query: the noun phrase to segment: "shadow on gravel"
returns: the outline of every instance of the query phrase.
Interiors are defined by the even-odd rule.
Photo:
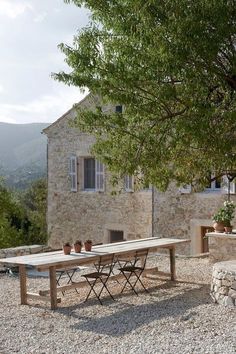
[[[120,295],[115,298],[122,301],[114,301],[105,299],[104,304],[98,314],[98,317],[92,316],[84,316],[79,313],[84,307],[97,305],[96,300],[74,306],[69,309],[58,308],[57,311],[66,316],[72,316],[78,319],[79,323],[72,326],[72,329],[117,337],[122,336],[135,330],[140,327],[163,318],[170,317],[174,324],[179,316],[181,321],[187,321],[198,313],[192,309],[211,302],[209,295],[209,285],[203,285],[195,284],[199,288],[180,288],[180,293],[176,295],[172,295],[167,299],[160,299],[158,296],[158,287],[152,288],[152,293],[139,295],[141,301],[141,295],[144,302],[149,303],[137,304],[129,302],[124,302],[125,294]],[[163,289],[168,289],[179,286],[177,282],[165,287],[161,286],[162,292],[161,296],[165,296],[169,293]],[[101,312],[108,308],[114,313],[101,316]],[[130,297],[130,293],[126,295]]]

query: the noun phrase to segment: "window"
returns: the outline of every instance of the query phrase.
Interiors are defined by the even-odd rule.
[[[209,176],[209,183],[206,187],[206,190],[213,190],[211,191],[221,190],[221,185],[222,187],[221,181],[221,177],[216,179],[212,181],[211,180],[212,177],[213,179],[214,175],[210,175],[212,176]]]
[[[122,110],[122,105],[117,105],[115,108],[115,112],[118,113],[122,113],[123,109]]]
[[[124,240],[124,235],[123,231],[114,230],[110,230],[110,243],[119,242],[125,241]]]
[[[84,190],[89,190],[104,191],[104,166],[100,161],[96,160],[93,158],[84,158]]]
[[[134,190],[134,181],[133,176],[127,175],[126,175],[124,179],[125,189],[125,191],[129,192],[133,192]]]
[[[91,189],[95,189],[95,159],[93,158],[85,158],[84,161],[84,189],[88,190]]]

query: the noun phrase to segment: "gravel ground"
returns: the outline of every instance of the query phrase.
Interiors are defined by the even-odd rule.
[[[50,311],[48,303],[38,303],[33,301],[34,306],[25,306],[19,305],[19,278],[0,274],[0,354],[20,353],[25,354],[35,353],[40,354],[86,354],[90,353],[125,354],[178,353],[186,354],[193,353],[199,354],[216,353],[223,354],[236,353],[236,313],[235,309],[223,307],[212,303],[209,293],[212,267],[207,258],[202,259],[190,258],[177,258],[176,263],[178,280],[173,282],[157,279],[144,278],[144,283],[151,290],[148,294],[140,291],[139,297],[127,290],[124,294],[119,295],[120,287],[116,282],[110,284],[110,288],[115,296],[116,302],[105,296],[103,307],[94,298],[84,303],[86,288],[82,289],[79,295],[73,290],[66,292],[59,307],[56,311]],[[30,291],[48,287],[48,279],[42,278],[30,278],[28,284]],[[148,261],[153,265],[158,265],[160,271],[168,271],[168,259],[164,256],[158,256]]]

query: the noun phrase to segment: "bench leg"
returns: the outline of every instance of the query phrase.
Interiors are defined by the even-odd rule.
[[[25,265],[19,265],[20,284],[20,289],[21,303],[22,305],[26,305],[27,303],[27,296],[26,279],[26,270]]]
[[[170,265],[171,279],[172,281],[176,280],[176,273],[175,258],[175,248],[171,248],[169,249],[170,259]]]
[[[56,309],[57,307],[57,290],[56,273],[56,268],[54,267],[49,267],[49,271],[50,289],[50,293],[51,305],[51,309]]]

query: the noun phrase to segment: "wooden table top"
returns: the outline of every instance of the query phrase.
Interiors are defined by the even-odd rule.
[[[97,260],[100,255],[109,254],[113,254],[117,255],[126,254],[133,251],[145,249],[147,248],[151,250],[157,248],[170,248],[182,243],[190,242],[189,239],[160,238],[154,237],[148,238],[128,241],[122,242],[105,244],[103,245],[93,246],[90,252],[83,251],[80,253],[76,253],[72,250],[71,255],[64,255],[63,251],[57,251],[34,254],[22,256],[12,257],[0,259],[0,263],[6,264],[17,265],[15,266],[22,265],[31,266],[39,270],[43,270],[47,269],[52,266],[54,266],[59,269],[59,268],[86,264],[91,263]]]

